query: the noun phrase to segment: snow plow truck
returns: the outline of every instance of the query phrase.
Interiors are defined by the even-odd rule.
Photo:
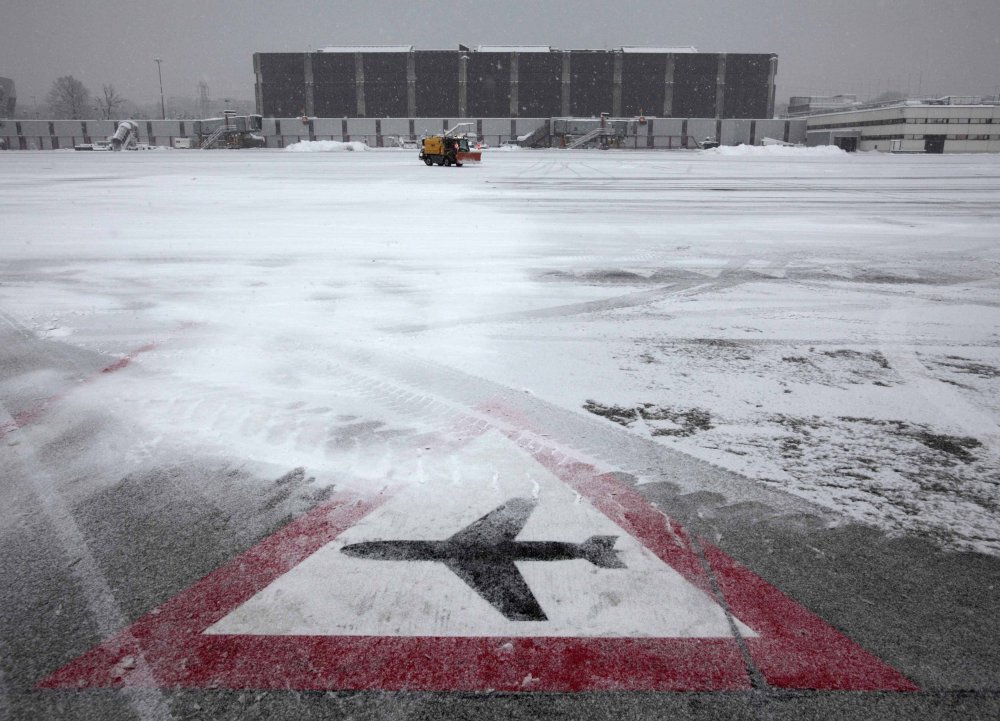
[[[440,135],[433,135],[423,138],[420,149],[419,157],[426,165],[461,166],[466,163],[477,163],[481,161],[481,151],[470,149],[468,139],[462,135],[455,132],[465,124],[461,124]]]

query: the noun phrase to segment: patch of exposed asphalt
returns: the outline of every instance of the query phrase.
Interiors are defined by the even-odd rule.
[[[866,353],[849,349],[839,349],[834,351],[823,351],[822,355],[832,358],[866,359],[875,363],[880,367],[884,369],[890,369],[891,367],[888,361],[882,353],[877,351]]]
[[[941,360],[931,361],[937,366],[951,370],[958,373],[968,374],[986,378],[1000,378],[1000,369],[994,366],[959,356],[950,355]]]
[[[650,274],[642,274],[618,268],[596,269],[578,272],[556,271],[549,270],[537,272],[536,276],[540,281],[582,283],[591,285],[650,284],[658,285],[682,280],[699,279],[707,279],[707,277],[691,271],[667,268],[659,269]]]
[[[784,281],[788,279],[799,281],[829,281],[877,285],[936,285],[958,281],[959,277],[923,271],[919,275],[894,273],[890,270],[874,270],[861,272],[849,278],[824,268],[790,266],[783,268],[784,277],[778,278],[754,268],[746,268],[726,271],[726,277],[733,280],[741,280],[753,282]],[[695,271],[674,267],[660,267],[649,273],[637,273],[620,268],[601,268],[577,271],[549,270],[539,270],[534,273],[539,280],[560,282],[580,282],[590,284],[611,284],[662,283],[684,279],[708,277]],[[683,245],[675,249],[681,251],[689,249]]]
[[[806,355],[788,355],[780,357],[782,362],[795,364],[799,367],[797,381],[818,383],[823,385],[836,386],[842,383],[857,384],[866,382],[885,387],[890,387],[896,379],[892,375],[892,369],[890,363],[882,353],[877,351],[864,352],[853,349],[841,349],[817,351],[816,347],[810,347]]]
[[[917,533],[943,547],[1000,553],[1000,460],[972,436],[949,435],[922,423],[851,416],[832,417],[808,416],[763,412],[751,420],[735,422],[713,415],[709,410],[642,403],[630,407],[588,400],[583,409],[628,428],[654,436],[668,437],[682,450],[716,454],[720,463],[771,486],[779,487],[892,532]]]
[[[768,479],[764,470],[760,479],[844,509],[849,515],[865,518],[881,526],[896,530],[917,531],[949,547],[1000,550],[1000,529],[997,522],[1000,501],[1000,464],[975,437],[943,434],[925,425],[906,421],[853,417],[822,418],[771,414],[755,427],[753,435],[719,440],[720,445],[729,443],[740,454],[769,460],[775,473]]]
[[[888,387],[901,384],[902,380],[882,353],[878,351],[846,348],[821,349],[814,346],[785,348],[770,345],[713,338],[689,338],[666,341],[646,342],[637,359],[644,364],[669,363],[687,359],[703,367],[719,367],[727,372],[752,368],[754,372],[775,373],[786,381],[803,384],[817,384],[832,387],[866,384]]]
[[[614,405],[605,405],[589,399],[582,407],[589,412],[601,416],[626,427],[630,427],[640,420],[648,426],[650,434],[654,436],[669,436],[684,437],[713,428],[711,421],[711,415],[707,410],[700,408],[691,408],[687,409],[644,403],[634,407],[625,407]]]
[[[904,421],[849,417],[840,417],[842,421],[866,424],[880,427],[896,434],[908,436],[918,441],[930,449],[953,456],[966,463],[970,463],[976,460],[975,456],[968,451],[982,447],[981,442],[972,437],[932,433],[926,426],[911,424]]]

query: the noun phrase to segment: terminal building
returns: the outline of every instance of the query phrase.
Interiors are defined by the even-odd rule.
[[[691,47],[623,47],[612,50],[560,50],[545,46],[480,46],[474,49],[460,45],[457,50],[416,50],[411,46],[331,47],[308,53],[255,53],[254,58],[257,112],[267,118],[315,117],[324,118],[515,118],[599,117],[603,112],[621,118],[645,115],[667,118],[767,119],[773,116],[777,55],[702,53]]]
[[[855,104],[837,109],[827,109],[809,114],[807,118],[807,145],[835,145],[847,151],[866,151],[932,153],[967,153],[1000,152],[1000,104],[996,98],[964,97],[951,96],[943,98],[899,101],[868,105]]]
[[[14,81],[8,78],[0,77],[0,118],[13,118],[15,114],[16,102],[16,94]]]

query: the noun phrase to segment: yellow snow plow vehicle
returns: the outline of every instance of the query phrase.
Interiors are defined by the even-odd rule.
[[[427,136],[422,140],[419,157],[426,165],[461,166],[466,163],[477,163],[481,161],[481,151],[471,149],[467,138],[454,132],[462,125],[459,125],[443,134]]]

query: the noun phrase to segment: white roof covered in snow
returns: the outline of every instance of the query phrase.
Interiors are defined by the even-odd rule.
[[[623,53],[698,53],[697,47],[689,46],[676,46],[662,47],[640,46],[623,46],[621,49]]]
[[[405,53],[413,51],[413,45],[384,46],[380,45],[373,45],[371,46],[330,46],[321,48],[319,52],[332,53]]]
[[[551,46],[519,46],[497,45],[479,45],[476,50],[479,52],[505,52],[528,53],[547,53],[552,51]]]

